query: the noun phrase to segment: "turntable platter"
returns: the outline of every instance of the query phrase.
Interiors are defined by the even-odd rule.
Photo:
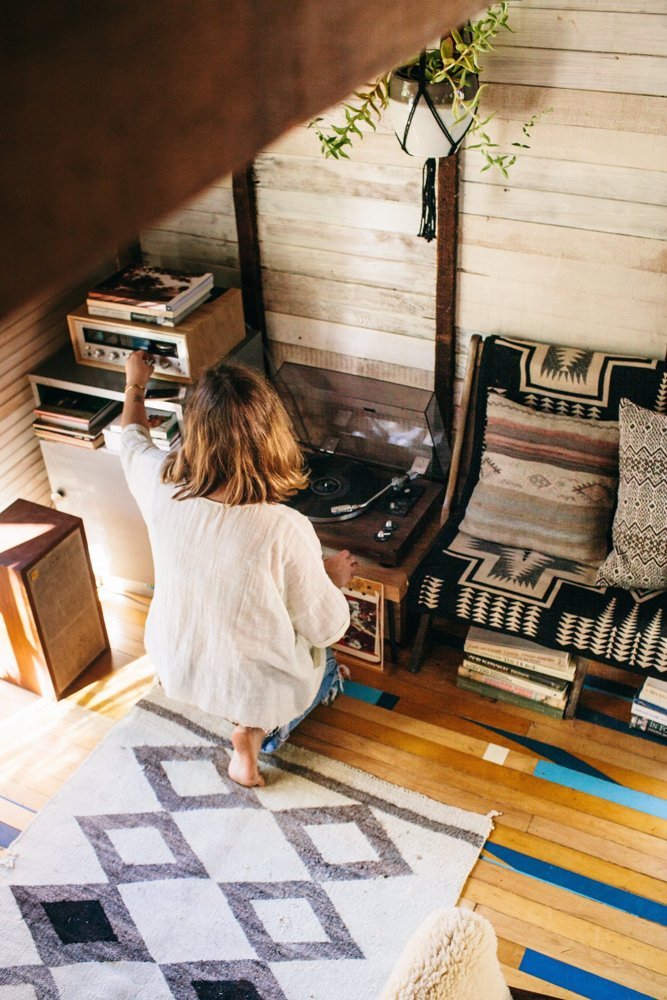
[[[347,520],[358,516],[363,510],[345,513],[332,513],[332,507],[344,504],[363,504],[390,483],[391,475],[387,472],[356,460],[325,454],[311,454],[306,457],[310,473],[310,485],[287,503],[298,510],[314,522],[330,522]]]

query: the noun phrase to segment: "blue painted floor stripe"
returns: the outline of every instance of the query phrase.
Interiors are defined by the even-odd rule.
[[[11,826],[0,821],[0,847],[6,848],[14,841],[21,831]]]
[[[370,704],[374,704],[385,709],[392,710],[399,701],[399,697],[391,694],[387,692],[383,692],[366,685],[351,681],[345,681],[344,689],[344,693],[352,697]]]
[[[513,733],[473,719],[466,720],[515,742],[556,763],[576,771],[616,784],[615,780],[610,778],[601,771],[567,751],[542,741]]]
[[[519,967],[521,971],[541,979],[558,987],[569,990],[591,1000],[656,1000],[656,998],[568,964],[527,948]]]
[[[667,819],[667,799],[629,788],[566,768],[548,761],[538,761],[533,773],[535,776],[559,785],[583,792],[614,803],[654,816]]]
[[[506,863],[511,869],[551,885],[559,887],[589,899],[656,923],[662,926],[667,926],[667,905],[651,900],[628,891],[607,885],[599,881],[529,856],[513,849],[487,841],[484,848],[486,852]],[[576,839],[572,846],[576,850]]]

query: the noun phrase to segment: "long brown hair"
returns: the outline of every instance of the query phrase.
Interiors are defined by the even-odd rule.
[[[179,450],[168,455],[162,470],[162,482],[180,485],[174,496],[178,500],[204,496],[221,489],[220,502],[232,505],[283,501],[307,485],[303,455],[292,431],[287,413],[273,386],[255,370],[244,365],[220,361],[202,373],[185,406],[183,444]]]

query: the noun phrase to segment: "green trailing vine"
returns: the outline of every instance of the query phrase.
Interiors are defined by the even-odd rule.
[[[517,154],[512,152],[502,152],[485,129],[495,114],[483,117],[480,111],[480,101],[486,85],[482,83],[469,98],[466,94],[467,85],[481,73],[479,61],[482,56],[493,50],[493,41],[502,30],[512,31],[509,22],[509,0],[501,0],[488,9],[483,17],[470,23],[463,32],[454,30],[449,37],[442,39],[439,48],[426,50],[425,79],[431,83],[448,82],[452,92],[451,109],[456,125],[469,116],[471,123],[468,135],[467,148],[479,150],[485,161],[482,172],[495,167],[507,178],[509,168],[516,162]],[[369,126],[374,130],[389,102],[389,73],[377,79],[369,90],[354,92],[355,101],[343,104],[345,122],[339,125],[331,123],[323,124],[324,119],[320,116],[309,123],[319,139],[322,154],[326,157],[349,159],[349,148],[356,137],[363,138],[364,133],[361,126]],[[510,146],[520,149],[530,148],[529,141],[533,127],[541,117],[553,109],[549,108],[532,116],[522,127],[522,141],[513,142]],[[416,79],[419,55],[400,68]]]

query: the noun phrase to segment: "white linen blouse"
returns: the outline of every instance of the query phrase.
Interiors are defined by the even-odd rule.
[[[154,446],[146,428],[134,423],[122,430],[121,461],[130,489],[147,524],[154,561],[155,589],[146,625],[145,645],[167,696],[221,716],[234,723],[270,731],[299,717],[312,703],[323,678],[326,647],[339,639],[349,627],[348,601],[325,573],[320,542],[308,518],[288,506],[265,503],[231,506],[205,498],[174,500],[175,485],[161,483],[160,469],[166,455]]]

